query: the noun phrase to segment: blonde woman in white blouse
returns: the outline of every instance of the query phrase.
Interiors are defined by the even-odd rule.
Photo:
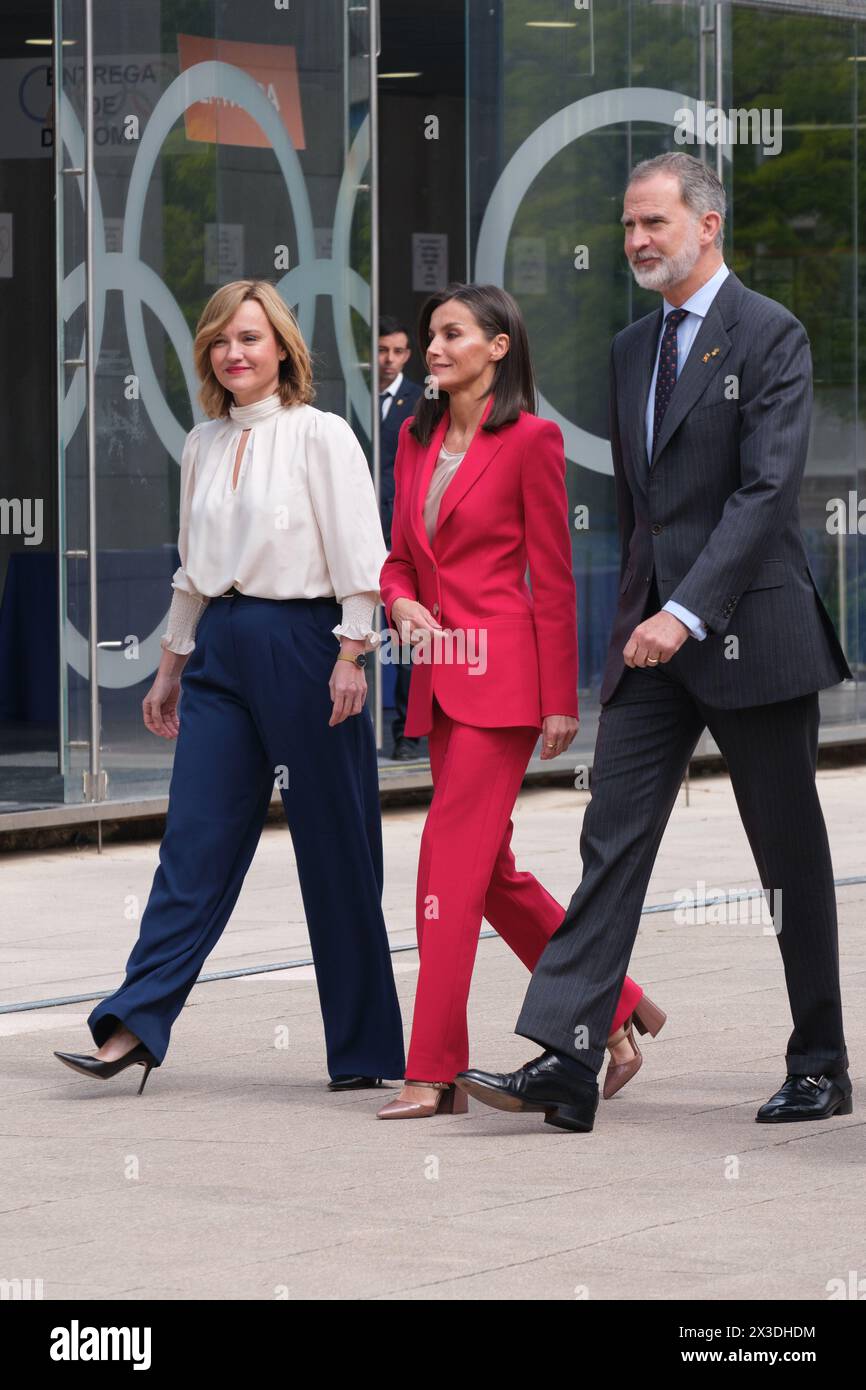
[[[98,1050],[95,1055],[55,1054],[75,1071],[105,1079],[132,1064],[145,1066],[139,1095],[152,1068],[163,1063],[173,1023],[230,916],[259,839],[275,781],[279,784],[296,857],[320,996],[331,1088],[364,1087],[404,1073],[402,1027],[381,906],[382,852],[376,749],[366,697],[365,654],[379,640],[372,626],[385,550],[375,493],[364,454],[345,420],[314,408],[310,355],[293,316],[273,287],[264,281],[242,279],[215,292],[197,324],[194,357],[206,419],[188,434],[181,459],[179,557],[160,667],[142,706],[145,724],[155,735],[177,740],[160,862],[123,985],[94,1009],[87,1020]]]

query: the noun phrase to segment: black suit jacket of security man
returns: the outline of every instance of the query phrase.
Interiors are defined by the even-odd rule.
[[[662,321],[662,307],[621,331],[613,341],[610,364],[610,426],[621,548],[620,593],[601,689],[602,705],[611,699],[624,673],[623,648],[643,616],[654,577],[661,605],[672,598],[703,620],[709,633],[704,642],[689,637],[667,666],[691,694],[713,708],[739,708],[786,700],[836,684],[852,675],[812,576],[801,531],[798,498],[807,456],[812,402],[811,348],[803,325],[782,305],[747,288],[732,271],[719,288],[682,368],[657,437],[651,468],[646,457],[645,411]]]
[[[404,375],[398,392],[392,401],[385,419],[382,423],[380,433],[380,494],[383,511],[386,504],[393,507],[394,491],[394,463],[396,455],[400,427],[404,420],[414,415],[417,403],[423,393],[422,387]]]

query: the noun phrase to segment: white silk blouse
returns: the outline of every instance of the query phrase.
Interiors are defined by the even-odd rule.
[[[235,586],[244,594],[275,599],[334,597],[343,607],[342,620],[333,633],[377,645],[380,636],[372,629],[380,571],[387,555],[372,478],[362,449],[345,419],[305,404],[285,407],[277,393],[251,405],[230,407],[230,419],[200,422],[187,435],[181,461],[178,549],[181,564],[172,577],[173,598],[161,646],[183,655],[193,650],[195,626],[208,601]],[[232,483],[240,437],[247,428],[250,432],[234,489]]]

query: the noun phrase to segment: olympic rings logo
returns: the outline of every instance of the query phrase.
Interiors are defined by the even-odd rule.
[[[198,383],[193,370],[191,334],[176,299],[159,276],[141,259],[140,246],[146,196],[159,151],[173,125],[190,105],[219,93],[246,110],[268,138],[289,195],[298,246],[298,262],[275,285],[286,302],[295,307],[304,341],[312,342],[317,295],[331,299],[338,356],[352,406],[360,420],[370,419],[370,392],[358,362],[352,338],[350,311],[354,310],[370,324],[370,290],[364,279],[348,266],[352,220],[361,177],[370,157],[369,115],[360,126],[348,152],[337,195],[330,260],[316,257],[312,214],[297,153],[280,118],[253,78],[228,63],[209,61],[195,65],[174,80],[159,99],[145,129],[132,166],[123,223],[123,249],[117,253],[106,251],[104,220],[97,182],[93,180],[94,226],[94,352],[98,361],[104,326],[106,293],[111,289],[121,294],[130,358],[148,416],[163,445],[179,466],[186,432],[166,403],[148,350],[142,308],[145,303],[161,323],[181,365],[194,419],[203,419],[195,404]],[[139,661],[132,663],[119,650],[99,649],[98,678],[100,687],[119,689],[135,685],[157,668],[162,652],[158,640],[166,625],[168,610],[159,625],[139,643]],[[61,404],[61,433],[64,449],[72,440],[86,408],[84,368],[76,368]],[[74,167],[84,167],[84,135],[74,109],[64,93],[60,106],[61,137]],[[64,326],[84,301],[85,273],[82,262],[63,279],[61,309]],[[67,660],[74,670],[88,677],[88,644],[67,614],[64,629]],[[83,175],[75,178],[83,201]]]

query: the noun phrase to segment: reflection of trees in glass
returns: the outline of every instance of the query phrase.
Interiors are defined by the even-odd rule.
[[[632,275],[624,256],[621,225],[625,138],[623,127],[611,127],[576,142],[556,157],[537,179],[514,220],[506,281],[519,300],[527,322],[539,384],[547,399],[562,413],[589,432],[607,436],[608,351],[612,338],[628,321],[631,295],[636,318],[656,308],[657,298],[631,285]],[[546,249],[546,288],[542,294],[527,293],[514,278],[515,237],[543,237]],[[648,155],[660,151],[655,133],[633,142]],[[587,246],[589,264],[587,269],[575,269],[576,246]]]
[[[371,211],[369,194],[363,193],[356,200],[350,238],[349,264],[367,285],[371,285]],[[357,359],[361,361],[368,361],[377,341],[377,327],[367,324],[359,313],[350,309],[352,339]]]
[[[734,147],[734,268],[747,285],[784,303],[804,324],[812,344],[816,401],[825,430],[835,421],[833,436],[839,457],[815,458],[816,472],[807,476],[801,496],[801,513],[815,573],[834,621],[840,623],[837,565],[839,538],[826,534],[826,498],[858,488],[855,424],[858,413],[862,424],[866,402],[866,253],[854,240],[856,226],[866,227],[866,173],[862,137],[855,124],[855,112],[863,112],[866,87],[865,65],[849,60],[866,49],[866,28],[822,16],[785,15],[735,8],[733,15],[733,107],[782,109],[783,150],[768,158],[755,146]],[[866,606],[866,574],[857,573],[858,537],[844,537],[849,577],[847,588],[849,661],[864,659],[866,631],[858,638],[858,615]]]
[[[540,387],[551,404],[584,429],[603,436],[607,434],[607,369],[609,341],[629,320],[656,308],[657,298],[634,287],[623,253],[620,223],[623,189],[630,164],[671,147],[671,133],[656,127],[632,124],[630,134],[625,126],[608,126],[575,142],[553,159],[535,180],[514,221],[506,277],[526,316]],[[594,74],[589,43],[589,15],[560,0],[544,6],[544,18],[574,21],[574,28],[559,30],[531,29],[526,21],[539,19],[539,7],[530,0],[505,0],[502,59],[491,49],[489,62],[500,62],[503,74],[501,118],[503,164],[530,133],[561,108],[585,96],[622,86],[646,84],[693,92],[697,75],[697,8],[643,6],[620,0],[594,8]],[[543,238],[545,246],[546,285],[540,294],[523,290],[515,265],[514,237]],[[589,269],[574,267],[574,248],[580,244],[589,248]],[[475,34],[484,32],[482,6],[474,6]]]
[[[668,148],[669,131],[634,123],[631,127],[607,126],[573,143],[547,164],[533,183],[514,220],[506,268],[506,286],[514,292],[525,314],[539,387],[551,405],[582,428],[605,439],[608,432],[608,356],[611,339],[626,323],[656,308],[657,297],[638,290],[625,260],[621,225],[622,196],[630,163]],[[599,7],[594,17],[595,73],[591,73],[586,37],[588,16],[561,2],[545,6],[545,18],[574,18],[574,31],[528,30],[526,20],[538,17],[538,7],[527,0],[507,0],[505,18],[501,120],[504,163],[528,135],[562,107],[585,96],[638,82],[693,91],[696,66],[696,13],[693,9],[647,10],[624,1]],[[574,560],[583,618],[579,625],[582,684],[598,688],[616,599],[619,551],[612,480],[581,469],[568,469],[569,505],[589,505],[590,527],[574,535]],[[518,237],[540,239],[544,247],[544,282],[535,293]],[[575,269],[576,246],[588,247],[589,268]],[[498,55],[491,50],[487,62],[498,63]]]
[[[166,139],[156,168],[161,177],[163,250],[162,278],[177,302],[192,335],[212,288],[204,284],[204,223],[216,221],[218,180],[217,145],[186,141],[182,118]],[[220,36],[219,5],[213,0],[162,0],[160,10],[161,52],[176,59],[179,32],[211,38]],[[166,337],[165,392],[169,407],[179,421],[191,428],[193,420],[186,381],[173,348]]]
[[[539,386],[548,401],[573,423],[604,438],[608,432],[608,353],[611,339],[625,324],[657,307],[657,297],[637,290],[624,257],[620,221],[623,191],[630,163],[670,147],[670,131],[632,123],[632,127],[608,126],[575,142],[548,163],[534,181],[514,220],[506,267],[506,285],[517,297],[526,319]],[[697,83],[697,8],[635,5],[631,0],[606,0],[591,17],[564,0],[546,0],[543,18],[575,20],[573,30],[527,29],[527,20],[539,18],[539,6],[531,0],[504,0],[502,35],[490,27],[488,0],[470,0],[470,47],[489,38],[489,49],[478,53],[473,65],[486,82],[501,73],[501,88],[488,94],[495,110],[476,105],[478,126],[471,132],[470,164],[485,172],[493,166],[492,132],[498,124],[501,137],[501,159],[494,178],[521,143],[550,116],[581,97],[628,85],[655,85],[692,93]],[[612,479],[585,470],[568,468],[569,503],[590,506],[590,528],[574,534],[574,568],[579,586],[581,686],[598,689],[616,602],[619,552]],[[544,281],[539,284],[540,258],[514,239],[529,237],[543,242]],[[470,201],[484,200],[491,188],[476,181],[469,186]],[[575,269],[575,246],[588,247],[589,268]],[[594,24],[594,72],[588,42],[589,22]]]
[[[182,126],[174,129],[166,141],[162,159],[163,280],[179,305],[190,331],[193,335],[202,310],[213,288],[204,284],[204,223],[217,221],[217,147],[209,144],[186,142]],[[186,382],[176,355],[168,343],[165,388],[169,406],[178,420],[192,426],[192,414]]]
[[[859,188],[854,185],[858,133],[854,123],[854,82],[860,78],[861,98],[866,97],[866,83],[860,65],[848,60],[856,51],[856,26],[822,16],[782,15],[736,8],[733,15],[733,106],[782,109],[783,143],[780,154],[765,158],[758,146],[736,146],[734,154],[735,246],[734,267],[746,284],[783,302],[806,326],[812,345],[816,383],[850,385],[854,374],[854,280],[859,249],[853,246],[855,198],[866,212],[866,166],[859,160]],[[848,419],[854,411],[854,394],[847,390],[838,400]],[[866,371],[866,341],[860,341],[859,375]]]
[[[854,488],[852,426],[856,408],[862,423],[866,409],[866,256],[853,228],[866,226],[866,161],[854,122],[866,109],[866,64],[848,60],[866,52],[866,26],[829,18],[733,6],[726,17],[732,85],[724,100],[733,107],[783,109],[783,152],[771,158],[752,147],[736,147],[728,190],[735,206],[725,256],[746,284],[784,303],[804,322],[812,343],[817,397],[841,422],[839,472]],[[659,296],[639,291],[624,260],[619,222],[622,194],[629,167],[639,159],[676,147],[672,130],[635,124],[596,131],[558,154],[536,178],[512,225],[505,279],[525,313],[540,388],[552,405],[584,429],[607,435],[607,348],[617,330],[656,307]],[[471,161],[480,176],[468,188],[478,212],[501,170],[521,143],[553,113],[586,95],[626,86],[653,86],[698,95],[698,5],[658,5],[639,0],[608,0],[594,7],[594,72],[582,23],[589,18],[564,0],[545,0],[544,18],[575,21],[570,30],[530,30],[526,21],[540,17],[533,0],[505,0],[494,13],[486,0],[469,0],[472,68],[489,87],[471,109]],[[809,516],[808,476],[803,505],[816,570],[825,575],[824,599],[834,594],[834,557],[823,553],[829,540]],[[589,269],[574,269],[574,247],[589,249]],[[570,488],[585,487],[585,474],[569,472]],[[851,588],[848,611],[855,625],[859,601]],[[586,550],[584,536],[575,551],[577,569]],[[858,542],[851,537],[849,554],[854,565]]]

